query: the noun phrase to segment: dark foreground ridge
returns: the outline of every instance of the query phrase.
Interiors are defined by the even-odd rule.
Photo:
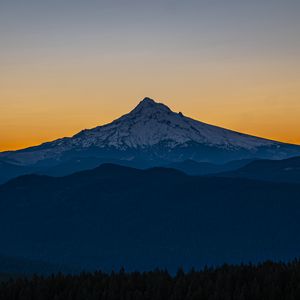
[[[113,300],[117,299],[136,300],[167,300],[171,299],[186,300],[206,300],[221,299],[244,300],[260,299],[269,300],[285,300],[300,299],[300,262],[296,260],[288,264],[268,262],[257,265],[224,265],[218,268],[205,268],[201,271],[190,270],[187,274],[180,268],[175,276],[171,276],[167,271],[158,270],[143,273],[137,272],[127,273],[122,269],[117,273],[113,272],[109,274],[100,272],[90,273],[83,273],[79,275],[66,275],[60,274],[49,277],[40,277],[36,276],[30,279],[25,278],[7,281],[0,284],[0,299],[11,300],[72,300],[76,299],[93,300],[99,299]]]
[[[151,270],[157,267],[175,272],[178,266],[200,268],[206,265],[220,265],[225,262],[233,264],[250,261],[255,263],[267,260],[288,261],[299,255],[300,241],[300,184],[268,182],[238,178],[228,178],[189,176],[177,170],[158,168],[143,170],[107,164],[95,169],[60,178],[32,175],[20,177],[0,186],[0,255],[21,258],[32,261],[41,261],[54,266],[67,266],[92,271],[99,269],[106,271],[117,270],[122,266],[131,271],[138,270],[142,271]],[[2,269],[0,263],[0,272],[9,273],[9,268]]]

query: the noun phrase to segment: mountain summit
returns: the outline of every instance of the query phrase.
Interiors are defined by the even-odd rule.
[[[142,109],[144,114],[147,110],[149,112],[151,111],[162,110],[167,112],[171,112],[170,108],[162,103],[155,102],[153,99],[147,97],[140,101],[140,102],[132,112],[142,112]]]
[[[84,159],[96,159],[95,164],[100,162],[122,161],[135,166],[157,166],[189,159],[208,162],[224,162],[237,159],[262,158],[280,159],[300,155],[300,146],[281,143],[240,133],[204,123],[187,117],[180,113],[173,112],[170,108],[147,97],[142,100],[131,112],[108,124],[91,129],[82,131],[70,138],[64,138],[35,147],[17,151],[0,153],[0,161],[20,166],[32,166],[42,168],[59,165],[68,162],[80,162]]]

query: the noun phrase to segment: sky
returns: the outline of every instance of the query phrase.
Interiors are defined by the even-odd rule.
[[[300,0],[162,0],[110,0],[106,1],[86,0],[40,0],[0,1],[0,151],[19,149],[65,136],[70,136],[83,129],[105,124],[130,111],[146,96],[164,103],[174,110],[204,122],[255,135],[287,142],[300,144]]]

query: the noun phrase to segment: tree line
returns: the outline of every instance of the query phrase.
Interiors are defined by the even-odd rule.
[[[28,278],[11,279],[0,284],[0,299],[7,300],[170,300],[278,300],[293,300],[300,299],[300,261],[296,260],[289,263],[281,263],[267,262],[256,265],[249,264],[245,265],[225,265],[215,268],[206,267],[200,271],[192,270],[185,272],[181,267],[175,275],[170,274],[165,270],[158,270],[146,272],[127,272],[123,269],[117,272],[106,273],[102,272],[84,273],[72,275],[68,274],[57,274],[45,277],[36,275]]]

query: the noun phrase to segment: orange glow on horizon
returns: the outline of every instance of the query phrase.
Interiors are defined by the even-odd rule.
[[[195,61],[191,64],[182,64],[179,68],[174,57],[159,64],[159,73],[156,61],[147,61],[147,73],[144,69],[143,57],[132,60],[124,61],[121,69],[116,61],[110,66],[88,61],[75,65],[72,61],[64,65],[35,65],[31,68],[18,66],[14,69],[10,67],[0,73],[0,151],[19,149],[62,137],[72,135],[83,129],[97,126],[110,122],[133,109],[141,99],[147,96],[166,104],[174,111],[181,111],[186,115],[201,121],[241,132],[285,142],[300,144],[300,88],[299,73],[294,60],[279,61],[269,65],[258,60],[246,62],[234,61],[218,63],[213,62]],[[102,72],[103,66],[108,72]]]
[[[12,115],[3,115],[1,119],[7,121],[2,124],[0,131],[1,140],[0,147],[0,151],[16,150],[34,146],[63,137],[70,137],[84,129],[89,129],[109,123],[115,119],[128,112],[135,107],[141,99],[141,96],[135,102],[131,101],[120,103],[119,107],[113,107],[100,102],[93,107],[83,107],[80,111],[80,106],[76,108],[64,107],[61,113],[57,109],[53,108],[48,111],[44,108],[35,107],[35,109],[19,111],[19,116],[16,120]],[[293,144],[300,144],[299,122],[298,119],[299,111],[295,110],[283,119],[284,111],[280,106],[276,111],[255,110],[250,108],[248,112],[238,111],[238,109],[233,110],[234,103],[228,104],[229,110],[225,111],[224,108],[216,111],[214,106],[207,105],[205,112],[203,109],[203,104],[192,103],[188,106],[179,100],[173,102],[161,100],[157,98],[155,100],[164,103],[169,106],[172,110],[177,112],[181,111],[187,116],[203,122],[248,134],[256,136]],[[19,122],[14,122],[18,119]]]

